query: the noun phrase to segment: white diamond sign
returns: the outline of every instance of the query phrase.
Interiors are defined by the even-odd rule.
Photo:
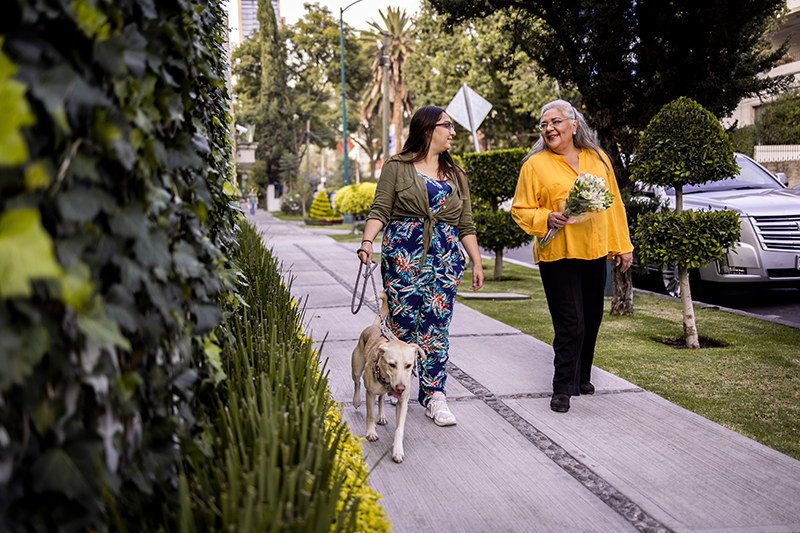
[[[479,151],[476,132],[478,128],[492,107],[492,104],[476,93],[464,83],[446,109],[446,113],[454,120],[472,132],[476,151]]]

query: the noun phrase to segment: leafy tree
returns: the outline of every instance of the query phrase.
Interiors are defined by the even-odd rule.
[[[256,33],[250,38],[245,39],[241,45],[233,49],[231,56],[231,75],[236,79],[236,83],[233,87],[234,101],[234,115],[237,123],[249,127],[254,127],[260,123],[259,110],[261,90],[261,50],[260,41]],[[257,131],[255,139],[259,139]]]
[[[682,96],[691,97],[718,117],[729,116],[743,97],[781,92],[793,82],[792,76],[763,77],[786,52],[787,44],[773,51],[765,35],[776,26],[777,15],[785,9],[785,0],[678,0],[666,3],[659,0],[486,0],[478,3],[468,0],[429,0],[436,11],[447,16],[447,26],[483,18],[499,11],[507,11],[503,33],[514,37],[514,49],[525,52],[541,71],[556,80],[563,86],[576,88],[581,94],[581,104],[613,162],[617,179],[622,189],[629,188],[630,154],[635,154],[640,132],[664,105]],[[625,273],[628,283],[614,286],[613,306],[621,300],[630,301],[630,273]],[[620,277],[618,272],[613,272],[614,280]]]
[[[306,14],[294,26],[278,29],[274,24],[274,12],[268,0],[262,0],[259,8],[260,32],[253,35],[234,51],[232,69],[237,81],[234,91],[237,96],[236,110],[239,123],[256,124],[256,136],[259,140],[257,159],[266,161],[265,179],[259,171],[259,183],[272,183],[288,176],[297,176],[297,169],[287,173],[288,154],[294,157],[293,161],[299,166],[309,145],[332,148],[340,138],[338,102],[336,87],[339,83],[341,62],[338,21],[334,19],[328,9],[316,3],[305,4]],[[349,26],[345,26],[345,47],[347,91],[352,94],[360,94],[370,74],[360,43]],[[356,131],[358,124],[356,111],[351,111],[347,129]],[[295,185],[287,181],[287,189]]]
[[[288,80],[286,47],[278,27],[274,11],[270,0],[259,0],[257,14],[259,25],[259,33],[261,68],[260,100],[259,105],[259,143],[256,155],[257,159],[264,159],[267,163],[267,173],[270,182],[278,182],[280,175],[280,161],[285,152],[294,153],[294,140],[292,136],[292,118],[295,112],[287,103]]]
[[[372,77],[364,92],[360,114],[363,120],[369,121],[371,117],[380,115],[384,98],[388,97],[390,101],[391,123],[394,125],[397,151],[401,149],[403,142],[404,115],[411,115],[412,107],[406,83],[405,62],[414,52],[416,45],[410,34],[410,20],[405,11],[389,6],[386,13],[379,11],[383,24],[373,21],[368,24],[374,31],[362,32],[361,39],[367,51],[372,72]],[[390,33],[389,54],[391,63],[389,89],[389,95],[383,95],[383,67],[379,64],[382,54],[383,33]]]
[[[557,98],[574,98],[574,91],[562,91],[556,82],[538,73],[525,52],[515,52],[513,44],[502,31],[508,14],[496,13],[484,19],[474,20],[448,30],[443,23],[444,17],[437,14],[427,0],[422,3],[419,15],[414,22],[413,36],[417,43],[416,51],[407,61],[408,88],[415,106],[430,105],[447,106],[464,82],[492,104],[492,110],[481,125],[480,130],[486,141],[484,149],[499,149],[530,146],[533,142],[540,109],[547,102]],[[454,151],[463,152],[472,150],[468,129],[458,125]]]
[[[639,133],[663,106],[681,96],[691,97],[718,117],[729,116],[743,97],[784,90],[791,82],[791,77],[762,77],[786,51],[786,45],[773,52],[765,36],[785,7],[785,0],[679,0],[666,3],[656,0],[488,0],[481,2],[466,0],[429,0],[437,12],[447,15],[448,25],[483,18],[502,10],[507,10],[504,33],[514,37],[515,50],[526,52],[539,69],[563,85],[578,88],[586,111],[611,157],[621,186],[627,186],[630,157],[635,151]]]
[[[643,261],[660,265],[674,265],[678,268],[684,319],[684,332],[687,348],[699,348],[690,291],[688,269],[700,267],[723,257],[725,252],[738,240],[740,232],[738,213],[731,211],[683,211],[682,188],[683,184],[699,184],[726,179],[738,171],[731,143],[715,116],[690,98],[680,98],[664,107],[653,119],[644,131],[633,166],[633,178],[646,184],[673,187],[676,193],[675,211],[642,215],[636,234],[640,244],[639,254]]]
[[[470,191],[473,201],[473,220],[476,226],[478,242],[485,248],[495,252],[495,264],[492,280],[499,281],[502,277],[504,248],[513,249],[529,244],[533,237],[522,231],[512,218],[510,211],[502,209],[500,205],[514,197],[522,161],[528,150],[520,148],[511,150],[502,150],[480,153],[467,153],[459,160],[470,180]]]
[[[735,128],[728,131],[727,132],[735,151],[742,153],[750,157],[754,157],[754,149],[756,142],[756,129],[755,125],[749,125],[739,128]]]
[[[789,145],[800,144],[800,94],[796,91],[789,91],[776,99],[763,105],[755,121],[755,143],[763,145]]]

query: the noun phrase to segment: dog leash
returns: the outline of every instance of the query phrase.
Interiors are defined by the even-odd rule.
[[[351,313],[355,315],[360,311],[364,301],[367,283],[367,279],[371,280],[376,303],[379,301],[377,287],[373,276],[372,275],[378,264],[372,260],[368,265],[359,260],[359,269],[357,275],[351,302]],[[380,326],[381,334],[389,340],[399,340],[397,336],[390,330],[386,323],[386,317],[381,314],[379,306],[377,313],[380,320]],[[413,375],[418,378],[419,357],[414,357]],[[359,282],[363,277],[363,282],[361,288],[360,296],[358,296],[359,288]],[[356,308],[356,299],[358,299],[358,304]],[[364,250],[359,248],[359,252]],[[366,270],[363,269],[366,265]]]
[[[377,267],[377,263],[371,260],[369,266],[359,260],[359,269],[357,275],[351,302],[351,313],[355,315],[359,312],[364,300],[366,289],[368,279],[371,280],[376,299],[377,301],[377,289],[372,274]],[[363,276],[363,282],[357,308],[355,306],[359,288],[359,281]],[[362,272],[366,265],[366,271]],[[377,315],[381,315],[379,311]]]

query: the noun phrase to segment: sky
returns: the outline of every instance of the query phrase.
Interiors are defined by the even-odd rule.
[[[317,3],[327,7],[337,21],[340,16],[340,8],[347,8],[343,14],[343,20],[356,30],[370,30],[368,23],[374,20],[378,22],[382,21],[378,11],[386,12],[387,6],[398,7],[405,10],[408,16],[412,16],[419,11],[419,2],[410,2],[406,0],[362,0],[352,6],[353,0],[280,0],[280,15],[286,19],[286,23],[290,25],[295,23],[302,17],[305,12],[303,5],[307,3]],[[236,0],[228,0],[228,8],[231,13],[235,12]],[[235,42],[237,38],[234,32],[239,30],[234,28],[230,40]],[[235,17],[231,16],[229,20],[234,21]]]

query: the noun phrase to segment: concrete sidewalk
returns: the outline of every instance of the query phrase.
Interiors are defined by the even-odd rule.
[[[441,428],[433,424],[416,401],[410,402],[404,442],[405,461],[395,465],[390,454],[395,425],[393,408],[388,409],[389,425],[378,427],[380,441],[363,443],[372,485],[381,495],[395,533],[497,532],[542,533],[611,532],[800,533],[800,462],[681,408],[622,379],[596,368],[592,371],[597,394],[573,398],[570,413],[555,413],[549,409],[553,368],[551,346],[457,303],[451,328],[451,346],[447,392],[450,408],[457,418],[457,426]],[[349,357],[361,331],[374,320],[375,311],[365,305],[357,315],[351,315],[350,306],[358,265],[355,244],[340,244],[320,232],[281,221],[261,210],[249,217],[264,234],[265,242],[281,262],[292,292],[305,309],[306,332],[317,342],[328,368],[333,397],[344,406],[343,417],[355,435],[365,436],[365,409],[353,409]]]

